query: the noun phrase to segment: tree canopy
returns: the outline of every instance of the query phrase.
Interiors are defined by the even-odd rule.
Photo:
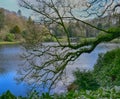
[[[116,38],[120,37],[120,29],[119,27],[115,27],[109,28],[104,29],[99,26],[93,24],[91,20],[94,20],[94,18],[103,18],[110,15],[119,14],[119,0],[74,0],[74,2],[71,0],[30,0],[32,1],[24,0],[20,0],[20,5],[28,9],[30,9],[36,12],[36,19],[39,19],[39,23],[45,26],[48,30],[50,35],[56,40],[57,44],[50,44],[48,45],[41,42],[37,43],[36,43],[34,48],[29,50],[29,48],[27,49],[27,53],[24,55],[27,60],[29,64],[25,67],[27,71],[25,73],[23,70],[22,74],[24,74],[24,78],[22,75],[22,79],[26,80],[31,82],[33,81],[34,85],[36,83],[37,86],[42,85],[46,85],[51,89],[57,82],[57,81],[61,80],[66,68],[69,64],[71,61],[75,61],[82,53],[89,53],[95,49],[97,45],[103,42],[108,42]],[[71,34],[67,27],[66,23],[70,22],[76,23],[75,22],[81,23],[85,25],[84,27],[85,29],[80,29],[79,33],[83,33],[86,29],[86,26],[101,31],[95,38],[91,40],[87,39],[83,39],[82,41],[78,41],[73,43],[70,38]],[[61,42],[54,32],[54,26],[57,26],[56,25],[60,26],[64,33],[67,39],[65,43]],[[35,79],[33,80],[31,81],[31,79]],[[108,12],[113,12],[111,13]],[[36,61],[37,58],[37,63]]]
[[[104,54],[100,54],[96,64],[95,63],[93,74],[94,72],[94,75],[97,80],[102,87],[109,87],[116,86],[120,86],[120,78],[119,74],[120,76],[119,72],[120,64],[119,65],[120,60],[119,56],[120,52],[120,49],[115,49],[111,51],[110,51],[103,55]]]
[[[4,11],[1,7],[0,10],[0,32],[1,30],[4,26],[5,19],[4,16]]]

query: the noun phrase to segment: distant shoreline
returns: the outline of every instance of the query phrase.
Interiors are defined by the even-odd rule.
[[[11,42],[7,41],[0,41],[0,45],[5,45],[10,44],[8,45],[17,44],[21,44],[23,42],[19,41],[15,41]],[[115,39],[109,42],[105,42],[108,43],[120,43],[120,39]],[[44,42],[45,43],[50,43],[52,42]],[[53,42],[52,43],[55,43],[55,41]]]
[[[0,44],[1,45],[14,44],[20,44],[22,42],[18,41],[12,42],[1,41]]]

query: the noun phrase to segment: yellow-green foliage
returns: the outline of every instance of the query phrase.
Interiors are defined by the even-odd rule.
[[[59,94],[55,94],[51,95],[47,93],[46,94],[42,94],[41,96],[37,94],[39,93],[35,92],[34,92],[29,95],[26,97],[20,97],[22,96],[17,97],[10,93],[12,92],[8,91],[2,95],[1,94],[0,99],[120,99],[120,86],[115,86],[111,88],[99,88],[98,90],[94,91],[88,90],[90,91],[86,90],[81,91],[69,92],[61,94],[57,95]]]

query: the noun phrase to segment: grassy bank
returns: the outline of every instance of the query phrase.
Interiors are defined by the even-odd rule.
[[[5,41],[1,41],[0,44],[1,45],[14,44],[20,44],[21,42],[20,41],[10,42]]]
[[[23,42],[20,41],[15,41],[11,42],[5,41],[0,41],[0,45],[15,44],[19,44]],[[88,38],[84,39],[86,38],[80,38],[82,39],[78,40],[78,42],[82,42],[86,40],[94,40],[94,38]],[[110,42],[112,43],[120,43],[120,39],[115,39]],[[57,39],[61,42],[67,42],[67,39],[65,38],[64,38]],[[54,38],[53,42],[57,42]],[[48,42],[49,42],[49,41],[48,40]]]

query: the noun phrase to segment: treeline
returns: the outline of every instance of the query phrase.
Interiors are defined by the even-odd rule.
[[[25,42],[23,41],[36,44],[44,39],[44,41],[53,41],[49,34],[48,30],[44,27],[45,26],[38,23],[33,20],[32,19],[31,17],[27,18],[23,16],[22,17],[22,13],[21,10],[18,10],[17,14],[16,12],[12,12],[2,8],[0,8],[0,41],[7,41],[11,42],[15,41],[16,43],[16,41]]]
[[[0,41],[25,41],[26,38],[29,42],[37,43],[37,41],[39,41],[43,40],[48,42],[51,41],[55,41],[55,39],[50,36],[48,32],[50,32],[44,26],[44,25],[34,22],[30,16],[28,19],[22,16],[22,13],[19,9],[17,13],[6,10],[2,8],[0,8]],[[66,28],[69,33],[69,37],[71,38],[75,38],[79,41],[80,38],[89,37],[96,37],[99,33],[100,31],[90,27],[80,22],[71,22],[73,21],[64,23]],[[120,16],[118,15],[113,15],[111,16],[107,16],[97,19],[85,20],[89,23],[99,28],[103,29],[107,29],[113,26],[119,26],[120,24]],[[53,24],[51,28],[51,32],[57,36],[58,38],[63,40],[66,39],[65,31],[63,31],[63,27],[57,24]],[[34,37],[36,41],[31,41],[33,37]]]
[[[71,21],[69,22],[64,23],[64,24],[66,28],[69,33],[69,37],[72,38],[79,38],[77,39],[81,38],[90,37],[95,37],[99,35],[100,32],[101,31],[94,28],[92,28],[92,27],[82,23],[83,22],[77,21],[78,22],[72,21]],[[99,18],[90,19],[85,21],[86,22],[93,25],[94,26],[100,29],[104,29],[106,30],[110,28],[110,27],[114,27],[118,26],[116,27],[120,26],[120,15],[118,14],[114,14],[116,15],[111,15],[110,17],[110,15]],[[52,27],[52,31],[56,36],[60,38],[64,38],[65,36],[65,31],[63,30],[63,26],[62,28],[59,24],[54,24]]]
[[[27,23],[27,19],[21,15],[23,14],[21,12],[19,9],[17,13],[16,12],[12,12],[2,8],[0,8],[0,41],[23,41],[22,33],[26,28]]]

